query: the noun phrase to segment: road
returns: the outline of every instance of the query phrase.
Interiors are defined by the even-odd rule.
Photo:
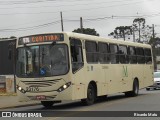
[[[48,109],[44,108],[42,105],[38,105],[25,107],[20,107],[8,109],[1,109],[0,111],[41,111],[45,112],[44,111],[55,114],[56,111],[66,111],[68,112],[61,112],[60,115],[60,116],[53,117],[37,118],[31,118],[30,119],[45,120],[63,119],[67,120],[66,119],[72,120],[79,119],[77,120],[84,118],[82,117],[74,117],[77,116],[83,116],[83,112],[86,113],[83,111],[94,111],[90,113],[85,112],[87,113],[85,114],[90,114],[88,118],[87,116],[87,119],[93,119],[92,117],[93,115],[95,120],[98,119],[94,117],[99,116],[97,115],[102,116],[98,113],[103,113],[97,111],[114,111],[113,113],[108,112],[108,114],[114,114],[115,111],[115,116],[117,113],[118,112],[120,114],[127,114],[127,112],[123,112],[124,111],[133,111],[137,112],[142,111],[143,114],[145,110],[147,115],[148,111],[151,111],[157,114],[157,111],[160,111],[160,90],[154,90],[148,91],[144,90],[140,90],[139,92],[139,96],[135,97],[125,97],[124,94],[118,94],[110,96],[104,101],[105,100],[98,100],[95,104],[90,106],[86,106],[82,105],[80,101],[69,102],[65,103],[55,104],[52,108]],[[138,119],[140,117],[125,117],[124,115],[123,119],[121,116],[120,118],[116,117],[107,117],[107,119],[107,120],[113,120],[116,118],[118,118],[120,120],[128,120],[128,118],[131,120],[133,119],[134,120]],[[148,119],[148,120],[152,119],[153,120],[159,120],[160,118],[156,117],[141,117],[140,116],[141,120],[145,119],[144,120]],[[100,118],[102,119],[106,119],[106,118],[102,117]],[[16,120],[18,118],[11,118]],[[107,112],[104,112],[104,114],[107,114]],[[68,116],[66,117],[60,117],[62,116]],[[82,111],[80,112],[75,112],[77,111]],[[25,118],[25,119],[29,119],[29,118]],[[119,111],[123,111],[121,112],[119,112]],[[8,120],[8,119],[9,118],[5,119]]]

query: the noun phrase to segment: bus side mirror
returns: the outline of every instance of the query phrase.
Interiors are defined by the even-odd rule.
[[[13,50],[9,49],[8,54],[8,59],[11,60],[12,58],[12,51]]]

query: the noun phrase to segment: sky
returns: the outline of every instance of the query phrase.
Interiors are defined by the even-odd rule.
[[[108,37],[108,34],[114,31],[117,26],[132,26],[134,18],[145,18],[146,22],[146,25],[150,25],[155,24],[155,31],[157,37],[160,37],[160,0],[0,0],[0,38],[14,36],[18,37],[27,35],[57,32],[61,32],[60,12],[62,12],[63,19],[64,31],[71,32],[76,29],[80,27],[80,16],[83,20],[83,28],[93,28],[103,37]]]

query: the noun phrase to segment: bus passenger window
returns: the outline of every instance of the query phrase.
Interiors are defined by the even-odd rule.
[[[145,56],[145,63],[147,64],[151,64],[152,63],[151,50],[151,49],[146,48],[145,50],[144,48]]]
[[[137,61],[140,65],[141,64],[145,63],[144,51],[143,48],[137,47],[136,49]]]
[[[109,63],[110,61],[110,57],[108,53],[109,53],[108,48],[108,44],[99,42],[98,44],[99,52],[99,62],[102,64]]]
[[[129,60],[130,64],[137,64],[137,59],[135,47],[128,47]]]
[[[70,39],[70,44],[71,48],[69,49],[71,49],[71,53],[72,67],[72,72],[74,73],[84,65],[83,60],[82,48],[82,44],[80,40],[76,39]]]
[[[90,63],[94,63],[92,64],[98,63],[98,56],[97,47],[97,43],[95,42],[90,41],[86,41],[85,43],[86,53],[87,62]]]
[[[111,63],[114,64],[119,63],[119,60],[118,49],[117,45],[113,44],[110,44],[110,55]]]
[[[118,50],[119,55],[119,59],[120,63],[128,63],[129,62],[127,52],[127,46],[120,45],[119,48],[119,52]]]

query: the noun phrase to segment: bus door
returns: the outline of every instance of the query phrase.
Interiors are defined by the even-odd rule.
[[[84,74],[85,74],[83,68],[84,64],[83,60],[82,45],[81,41],[77,39],[73,38],[71,38],[70,41],[70,47],[71,55],[72,71],[72,77],[73,81],[71,82],[75,83],[73,85],[74,88],[73,89],[74,98],[77,99],[79,99],[84,98],[85,92],[85,82],[84,84],[85,79]]]

